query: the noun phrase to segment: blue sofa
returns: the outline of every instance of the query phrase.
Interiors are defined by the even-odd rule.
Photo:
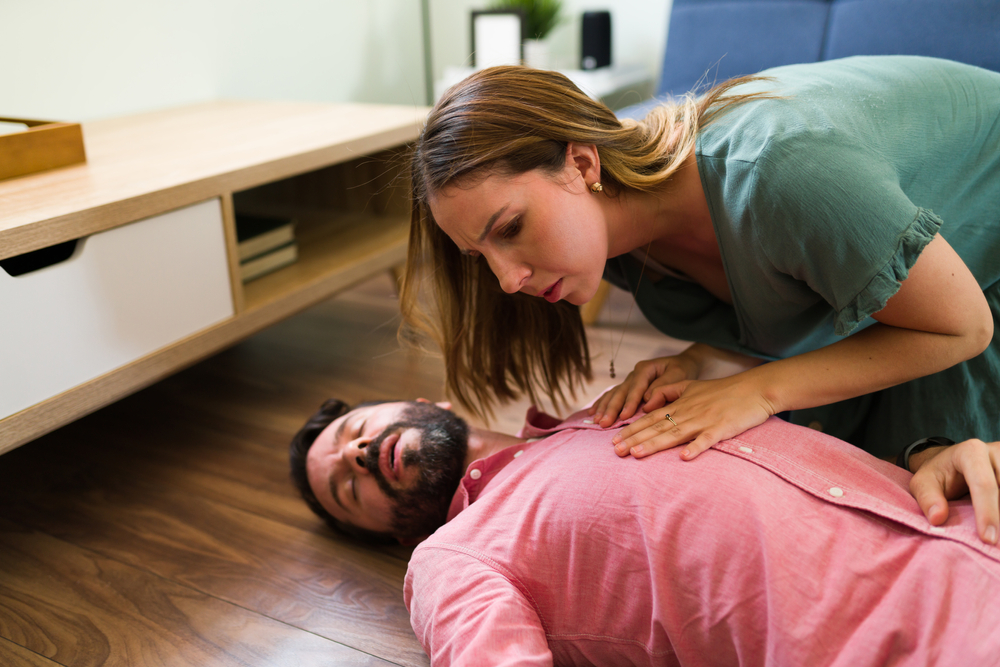
[[[859,55],[922,55],[946,58],[1000,71],[1000,0],[673,0],[662,73],[654,99],[619,111],[619,117],[640,117],[661,98],[675,96],[740,75],[753,74],[770,67]]]

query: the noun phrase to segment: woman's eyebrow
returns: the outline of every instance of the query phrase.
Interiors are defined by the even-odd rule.
[[[491,216],[477,242],[483,242],[500,216],[506,211],[510,204],[506,204]]]

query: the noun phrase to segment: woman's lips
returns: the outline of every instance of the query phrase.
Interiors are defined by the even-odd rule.
[[[561,293],[561,287],[562,279],[560,279],[541,294],[544,298],[551,303],[555,303],[559,300]]]

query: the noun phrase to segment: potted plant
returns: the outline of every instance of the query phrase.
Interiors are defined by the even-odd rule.
[[[548,68],[548,45],[543,41],[552,30],[561,20],[561,15],[562,4],[561,0],[497,0],[491,5],[491,9],[513,9],[520,10],[525,22],[524,60],[528,66],[543,69]]]

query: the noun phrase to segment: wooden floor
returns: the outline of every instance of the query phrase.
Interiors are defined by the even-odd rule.
[[[389,279],[381,276],[122,401],[0,457],[0,666],[191,666],[424,665],[428,663],[409,626],[401,592],[408,551],[402,548],[385,551],[363,546],[324,527],[297,498],[288,480],[286,451],[290,437],[323,400],[334,395],[350,402],[382,398],[442,398],[442,373],[439,360],[398,349],[396,306]],[[608,348],[618,343],[630,298],[619,291],[590,333],[598,377],[588,390],[593,395],[612,383],[607,374]],[[626,373],[637,360],[676,349],[678,344],[656,334],[635,310],[615,365]],[[513,432],[520,426],[525,403],[505,408],[492,427]]]

